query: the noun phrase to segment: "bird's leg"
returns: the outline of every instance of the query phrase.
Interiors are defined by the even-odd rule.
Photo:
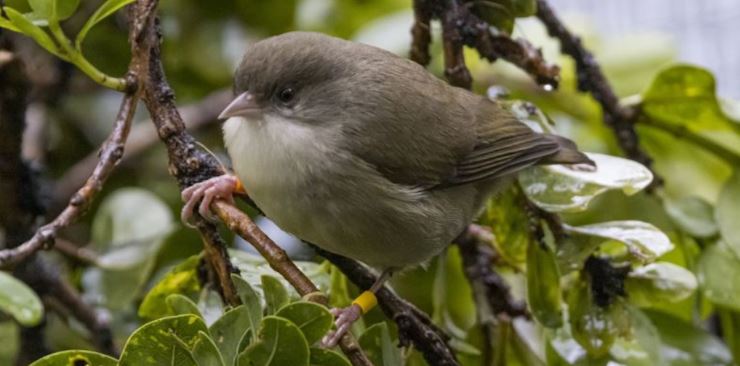
[[[216,219],[210,211],[210,204],[216,199],[223,199],[233,204],[233,193],[245,192],[240,181],[235,175],[229,174],[225,174],[194,184],[182,191],[181,198],[185,203],[181,212],[181,219],[184,224],[188,226],[192,226],[189,222],[193,214],[193,210],[198,206],[198,213],[205,218],[212,221]]]
[[[393,273],[393,269],[386,269],[380,275],[370,289],[359,295],[352,303],[349,307],[343,308],[335,308],[330,311],[335,317],[335,325],[336,329],[329,332],[322,340],[322,345],[328,348],[336,346],[341,338],[348,332],[352,324],[360,318],[364,314],[376,306],[377,302],[376,293]]]

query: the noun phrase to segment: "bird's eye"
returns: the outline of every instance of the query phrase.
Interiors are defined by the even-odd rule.
[[[295,96],[295,90],[292,88],[288,87],[281,90],[278,94],[278,98],[281,102],[286,103],[287,103],[293,100]]]

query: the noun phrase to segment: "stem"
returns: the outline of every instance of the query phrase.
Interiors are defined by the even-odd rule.
[[[122,78],[116,78],[108,75],[99,70],[86,59],[79,49],[74,48],[71,42],[66,36],[60,26],[58,21],[49,19],[49,28],[53,37],[61,47],[61,52],[66,58],[94,81],[108,88],[123,92],[126,88],[126,81]]]
[[[727,148],[708,138],[698,134],[684,126],[675,124],[658,119],[649,117],[641,118],[636,122],[666,132],[674,136],[685,140],[713,154],[722,159],[727,163],[734,166],[740,166],[740,153],[734,151]]]

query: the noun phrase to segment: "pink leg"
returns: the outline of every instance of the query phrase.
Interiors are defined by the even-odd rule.
[[[198,206],[198,213],[205,218],[211,220],[216,220],[211,212],[209,206],[216,199],[222,199],[233,203],[233,193],[237,190],[238,182],[238,178],[232,175],[226,174],[203,181],[186,188],[182,192],[181,197],[185,204],[182,209],[181,214],[181,219],[186,225],[191,226],[189,223],[194,211],[195,207]]]

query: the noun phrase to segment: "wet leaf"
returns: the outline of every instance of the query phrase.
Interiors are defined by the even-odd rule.
[[[160,280],[147,294],[141,304],[138,311],[138,315],[145,319],[156,319],[168,315],[166,301],[167,297],[172,294],[182,294],[188,296],[195,296],[200,290],[200,285],[197,276],[197,267],[200,260],[200,254],[189,258],[175,267]]]
[[[585,281],[581,281],[569,292],[568,299],[569,317],[570,327],[573,337],[587,352],[590,356],[601,357],[607,354],[618,337],[628,334],[630,326],[630,319],[622,302],[618,301],[606,307],[597,306],[593,301],[592,294],[589,284]]]
[[[215,341],[218,348],[223,356],[224,360],[227,365],[235,365],[238,355],[241,350],[239,348],[248,332],[256,330],[258,327],[259,321],[253,327],[250,317],[249,308],[245,305],[240,305],[235,308],[230,310],[225,313],[209,327],[209,332]]]
[[[257,341],[249,346],[246,350],[239,355],[238,366],[282,366],[286,365],[297,366],[307,365],[310,357],[308,343],[298,327],[288,320],[273,316],[268,316],[263,319],[258,335]]]
[[[662,231],[650,224],[639,221],[614,221],[576,227],[572,226],[564,226],[569,233],[592,236],[619,241],[627,246],[630,252],[638,258],[644,261],[651,261],[673,249],[673,245],[670,240]]]
[[[704,295],[712,302],[736,310],[740,310],[740,261],[728,247],[725,243],[720,242],[716,244],[704,249],[698,262],[696,271],[699,282]]]
[[[686,196],[676,200],[668,199],[664,200],[666,211],[674,223],[680,228],[692,236],[702,238],[707,238],[716,235],[718,231],[718,227],[715,218],[714,209],[711,204],[699,197],[695,196]]]
[[[596,163],[597,169],[593,171],[578,170],[564,165],[537,166],[526,170],[519,174],[519,181],[528,197],[541,208],[553,212],[576,212],[585,210],[592,199],[608,190],[619,189],[628,195],[638,192],[647,186],[652,180],[652,174],[649,169],[638,163],[631,160],[595,153],[586,153]]]
[[[729,180],[724,184],[718,200],[716,211],[716,218],[722,238],[735,255],[740,257],[740,220],[740,171],[736,170]]]
[[[310,366],[351,366],[348,360],[338,353],[334,351],[320,348],[310,348]]]
[[[393,366],[402,364],[402,360],[400,351],[391,339],[387,324],[384,322],[380,322],[369,327],[358,339],[359,344],[373,364],[377,366]]]
[[[298,301],[286,305],[279,309],[275,315],[289,320],[295,324],[301,331],[304,335],[309,345],[313,345],[323,337],[331,329],[333,322],[333,317],[326,307],[319,304],[303,301]]]
[[[119,366],[168,365],[197,365],[189,351],[197,344],[201,342],[199,332],[207,332],[207,328],[201,318],[195,315],[180,315],[158,319],[148,323],[139,328],[130,336],[125,345],[120,358]],[[182,350],[183,345],[188,348]]]
[[[560,273],[555,255],[550,248],[536,243],[531,243],[527,255],[527,297],[532,313],[539,323],[546,327],[555,328],[562,326],[562,304],[560,282]]]
[[[44,357],[33,362],[30,366],[118,366],[118,360],[109,356],[97,352],[82,350],[68,350],[55,353]]]
[[[43,306],[39,298],[34,291],[25,284],[6,272],[0,271],[0,311],[11,315],[16,321],[25,326],[32,326],[37,324],[41,321],[44,310]]]
[[[626,290],[629,300],[638,306],[649,307],[657,305],[661,303],[672,303],[680,301],[688,297],[693,293],[697,286],[697,281],[693,273],[682,267],[669,262],[655,262],[634,269],[629,273],[625,282]]]

